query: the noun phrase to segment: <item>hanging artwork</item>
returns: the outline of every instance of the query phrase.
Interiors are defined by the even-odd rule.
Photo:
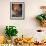
[[[25,6],[24,2],[10,2],[10,19],[15,20],[23,20],[25,16]]]

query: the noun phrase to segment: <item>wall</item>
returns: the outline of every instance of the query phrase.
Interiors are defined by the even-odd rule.
[[[40,6],[45,5],[46,5],[46,0],[14,0],[13,1],[13,3],[15,1],[16,2],[21,1],[19,2],[23,1],[22,2],[24,1],[25,3],[25,20],[10,20],[10,2],[12,2],[12,1],[12,0],[4,0],[0,0],[0,35],[3,35],[4,34],[4,30],[6,25],[15,25],[17,27],[19,34],[18,32],[18,36],[21,36],[23,34],[25,36],[30,36],[34,33],[36,33],[36,29],[42,29],[46,30],[45,28],[39,27],[38,23],[36,21],[35,17],[36,15],[41,13]]]

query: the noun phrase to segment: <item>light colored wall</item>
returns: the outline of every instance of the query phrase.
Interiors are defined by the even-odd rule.
[[[14,3],[14,1],[16,2],[20,1],[19,2],[23,1],[22,2],[24,1],[25,3],[25,20],[10,20],[10,2],[12,2],[12,0],[0,0],[0,34],[4,34],[4,29],[6,25],[15,25],[17,27],[19,34],[18,32],[18,36],[21,36],[23,34],[25,36],[32,36],[30,35],[36,32],[36,29],[42,29],[46,30],[45,28],[40,27],[36,21],[35,17],[36,15],[41,13],[40,8],[40,6],[45,5],[46,5],[46,0],[13,0]]]

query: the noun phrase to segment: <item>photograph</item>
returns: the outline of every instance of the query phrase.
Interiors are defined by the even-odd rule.
[[[0,46],[46,46],[46,0],[0,0]]]
[[[25,6],[24,2],[10,2],[10,19],[17,20],[23,20],[25,17]]]

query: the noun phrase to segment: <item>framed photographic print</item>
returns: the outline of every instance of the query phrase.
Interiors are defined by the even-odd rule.
[[[25,6],[24,2],[10,2],[10,19],[13,20],[24,20],[25,16]]]

